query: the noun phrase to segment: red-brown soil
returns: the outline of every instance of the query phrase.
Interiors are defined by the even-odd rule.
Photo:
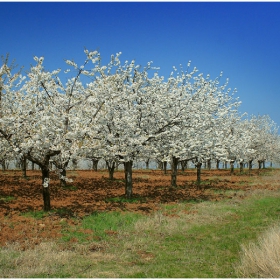
[[[43,206],[41,179],[40,171],[27,171],[27,178],[23,178],[20,171],[9,171],[0,173],[0,245],[16,242],[21,243],[23,247],[37,244],[46,239],[54,239],[61,236],[62,221],[72,224],[79,223],[79,219],[93,212],[114,211],[130,211],[146,213],[159,209],[160,204],[167,203],[177,203],[181,201],[198,200],[219,200],[225,197],[238,196],[237,190],[245,190],[254,188],[248,183],[251,177],[245,175],[239,176],[238,174],[231,176],[228,170],[222,170],[202,171],[203,188],[198,189],[195,183],[196,177],[195,169],[178,173],[177,188],[170,187],[170,174],[165,175],[161,170],[133,170],[133,200],[127,201],[124,197],[124,171],[115,172],[114,176],[115,180],[109,181],[107,170],[97,171],[68,171],[68,177],[74,180],[66,188],[62,188],[56,174],[52,172],[50,186],[52,211],[40,219],[35,219],[22,214],[26,212],[42,210]],[[253,170],[252,176],[258,176],[258,170]],[[263,185],[253,187],[269,188],[269,185]],[[221,190],[233,190],[229,196],[229,192],[224,192]]]

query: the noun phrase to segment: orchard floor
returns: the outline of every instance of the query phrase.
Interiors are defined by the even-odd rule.
[[[265,174],[271,173],[271,169],[264,169],[260,171],[254,169],[250,175],[246,174],[239,175],[239,170],[235,170],[235,175],[230,175],[230,170],[202,170],[202,181],[200,190],[195,184],[196,176],[196,170],[192,169],[184,172],[178,171],[177,188],[170,187],[171,176],[169,170],[167,175],[158,170],[133,170],[133,197],[129,202],[124,195],[124,171],[115,172],[113,181],[108,179],[108,174],[107,170],[95,171],[80,170],[76,171],[68,171],[67,177],[73,180],[67,187],[61,187],[58,177],[55,173],[51,174],[50,188],[52,212],[42,214],[43,203],[40,171],[27,171],[27,178],[23,178],[21,171],[10,171],[0,172],[0,247],[12,243],[22,244],[22,249],[38,244],[45,240],[59,238],[65,223],[72,225],[79,224],[84,216],[94,213],[109,211],[130,211],[148,214],[159,209],[162,204],[172,204],[181,202],[229,199],[236,197],[242,199],[246,194],[255,189],[272,189],[279,188],[278,184],[270,184],[268,180],[263,180]],[[39,217],[34,218],[37,212]],[[252,180],[257,183],[252,184]]]

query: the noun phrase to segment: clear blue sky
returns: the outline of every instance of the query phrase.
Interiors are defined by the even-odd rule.
[[[91,50],[99,50],[105,62],[109,59],[110,55],[122,51],[121,61],[136,59],[137,64],[145,65],[149,61],[153,61],[155,66],[160,66],[159,74],[167,77],[172,70],[172,65],[177,67],[181,64],[186,67],[189,60],[202,72],[214,78],[222,71],[230,80],[229,86],[238,90],[237,94],[242,102],[240,111],[252,114],[268,114],[280,126],[280,2],[140,2],[7,2],[0,2],[0,55],[10,54],[10,58],[27,69],[34,63],[33,56],[45,56],[45,66],[49,71],[58,68],[67,69],[63,59],[72,59],[81,64],[85,57],[83,51],[85,47]]]

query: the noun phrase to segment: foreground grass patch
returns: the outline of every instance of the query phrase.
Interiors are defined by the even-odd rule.
[[[86,240],[108,240],[112,236],[118,235],[125,231],[129,230],[134,224],[141,216],[141,215],[135,213],[109,212],[104,212],[100,213],[94,213],[86,217],[82,220],[81,224],[71,228],[67,227],[63,233],[63,240],[68,241],[74,239],[79,242],[83,242]]]

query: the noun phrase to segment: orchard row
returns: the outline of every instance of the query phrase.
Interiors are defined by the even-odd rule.
[[[235,96],[236,90],[228,89],[228,78],[222,83],[222,74],[213,80],[209,75],[205,76],[189,63],[186,70],[173,68],[168,78],[161,77],[157,68],[153,67],[151,62],[144,67],[139,66],[134,61],[121,63],[120,58],[121,52],[111,56],[109,63],[103,65],[99,52],[85,50],[85,60],[80,66],[73,61],[65,60],[68,69],[64,71],[60,69],[49,71],[43,68],[44,57],[34,57],[35,65],[30,68],[25,76],[8,62],[8,56],[4,58],[0,70],[0,162],[18,157],[24,162],[28,160],[38,165],[42,172],[44,210],[50,210],[49,172],[51,163],[59,170],[62,183],[67,184],[66,170],[69,162],[84,159],[105,159],[112,180],[116,164],[120,162],[124,164],[126,186],[125,195],[129,198],[133,196],[132,179],[132,167],[134,161],[156,160],[164,164],[170,163],[172,171],[171,185],[176,187],[177,166],[190,160],[195,164],[198,174],[203,163],[213,160],[240,164],[241,168],[247,162],[251,169],[253,161],[262,162],[266,160],[279,163],[280,144],[277,125],[267,116],[248,116],[239,112],[238,108],[241,102]]]

